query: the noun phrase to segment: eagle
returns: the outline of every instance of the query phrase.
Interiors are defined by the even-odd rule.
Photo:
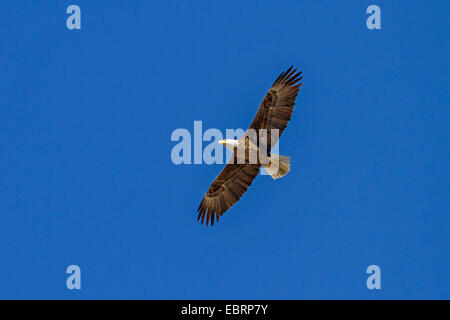
[[[290,157],[270,153],[271,147],[274,146],[286,127],[291,117],[298,93],[303,83],[299,83],[301,73],[291,67],[282,72],[274,82],[265,96],[250,126],[241,138],[237,140],[231,139],[220,140],[219,143],[234,152],[225,167],[212,183],[201,202],[197,210],[199,219],[203,225],[206,216],[206,226],[210,223],[212,227],[215,221],[219,221],[220,217],[242,197],[258,174],[262,165],[273,179],[283,178],[290,170]]]

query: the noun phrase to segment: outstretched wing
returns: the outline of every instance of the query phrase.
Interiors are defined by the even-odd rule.
[[[247,190],[259,172],[260,166],[259,164],[236,164],[236,159],[232,157],[229,162],[213,182],[205,195],[198,208],[198,221],[201,217],[201,223],[203,223],[206,215],[206,225],[211,221],[211,226],[213,226],[215,219],[218,221],[221,215],[237,202]]]
[[[249,128],[256,130],[257,137],[259,134],[259,129],[267,129],[267,142],[259,141],[258,145],[261,147],[261,143],[267,144],[267,150],[270,152],[271,147],[276,144],[277,138],[274,136],[272,141],[270,129],[279,129],[278,139],[280,137],[287,125],[291,117],[296,98],[301,86],[304,83],[297,83],[304,77],[299,77],[301,72],[296,73],[297,69],[292,70],[292,66],[287,70],[280,74],[273,84],[264,98]],[[255,144],[254,138],[250,134],[248,135]]]

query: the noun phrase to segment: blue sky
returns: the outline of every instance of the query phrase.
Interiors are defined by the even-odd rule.
[[[0,298],[115,299],[334,299],[449,298],[450,281],[449,150],[449,1],[184,1],[5,1],[0,3],[0,102],[0,208],[2,219],[0,226]],[[180,127],[192,131],[194,120],[202,120],[204,129],[247,128],[268,88],[281,71],[292,64],[304,70],[304,82],[291,121],[280,142],[280,153],[292,156],[292,171],[276,183],[269,176],[259,176],[246,194],[212,229],[196,223],[196,208],[213,179],[222,169],[222,165],[174,165],[169,154],[176,143],[170,141],[171,132]],[[82,269],[82,290],[66,289],[66,267],[75,263]],[[74,3],[81,7],[81,30],[66,29],[66,7]],[[382,30],[366,29],[366,8],[371,4],[380,5]],[[381,267],[381,290],[366,289],[366,268],[373,263]]]

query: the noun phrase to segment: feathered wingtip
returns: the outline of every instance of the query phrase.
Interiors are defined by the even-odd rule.
[[[290,66],[286,71],[282,72],[272,85],[272,87],[281,84],[292,86],[296,85],[303,77],[299,77],[302,73],[302,71],[298,72],[297,73],[297,68],[293,69],[293,66]],[[299,83],[298,85],[299,87],[304,84],[303,83]]]
[[[203,224],[206,216],[206,223],[207,227],[210,221],[211,223],[211,228],[214,224],[215,220],[219,221],[220,215],[215,212],[214,212],[212,208],[208,208],[205,203],[205,199],[203,199],[200,204],[197,210],[198,214],[197,221],[199,221],[201,217],[201,224]]]

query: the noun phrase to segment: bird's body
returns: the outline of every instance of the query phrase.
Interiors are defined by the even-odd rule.
[[[249,137],[244,135],[241,139],[237,140],[233,139],[225,139],[218,142],[223,145],[228,149],[232,151],[235,156],[235,163],[241,164],[246,163],[252,163],[265,164],[269,162],[269,155],[263,154],[257,145],[250,140]]]
[[[296,84],[303,78],[291,67],[277,78],[263,100],[254,119],[246,132],[239,140],[227,139],[218,142],[234,152],[226,166],[213,182],[203,199],[198,208],[198,218],[203,223],[206,216],[206,225],[210,222],[212,226],[215,220],[219,220],[220,216],[241,198],[258,174],[262,165],[273,179],[281,178],[290,171],[290,158],[270,153],[271,147],[275,145],[290,119],[298,92],[302,83]]]

